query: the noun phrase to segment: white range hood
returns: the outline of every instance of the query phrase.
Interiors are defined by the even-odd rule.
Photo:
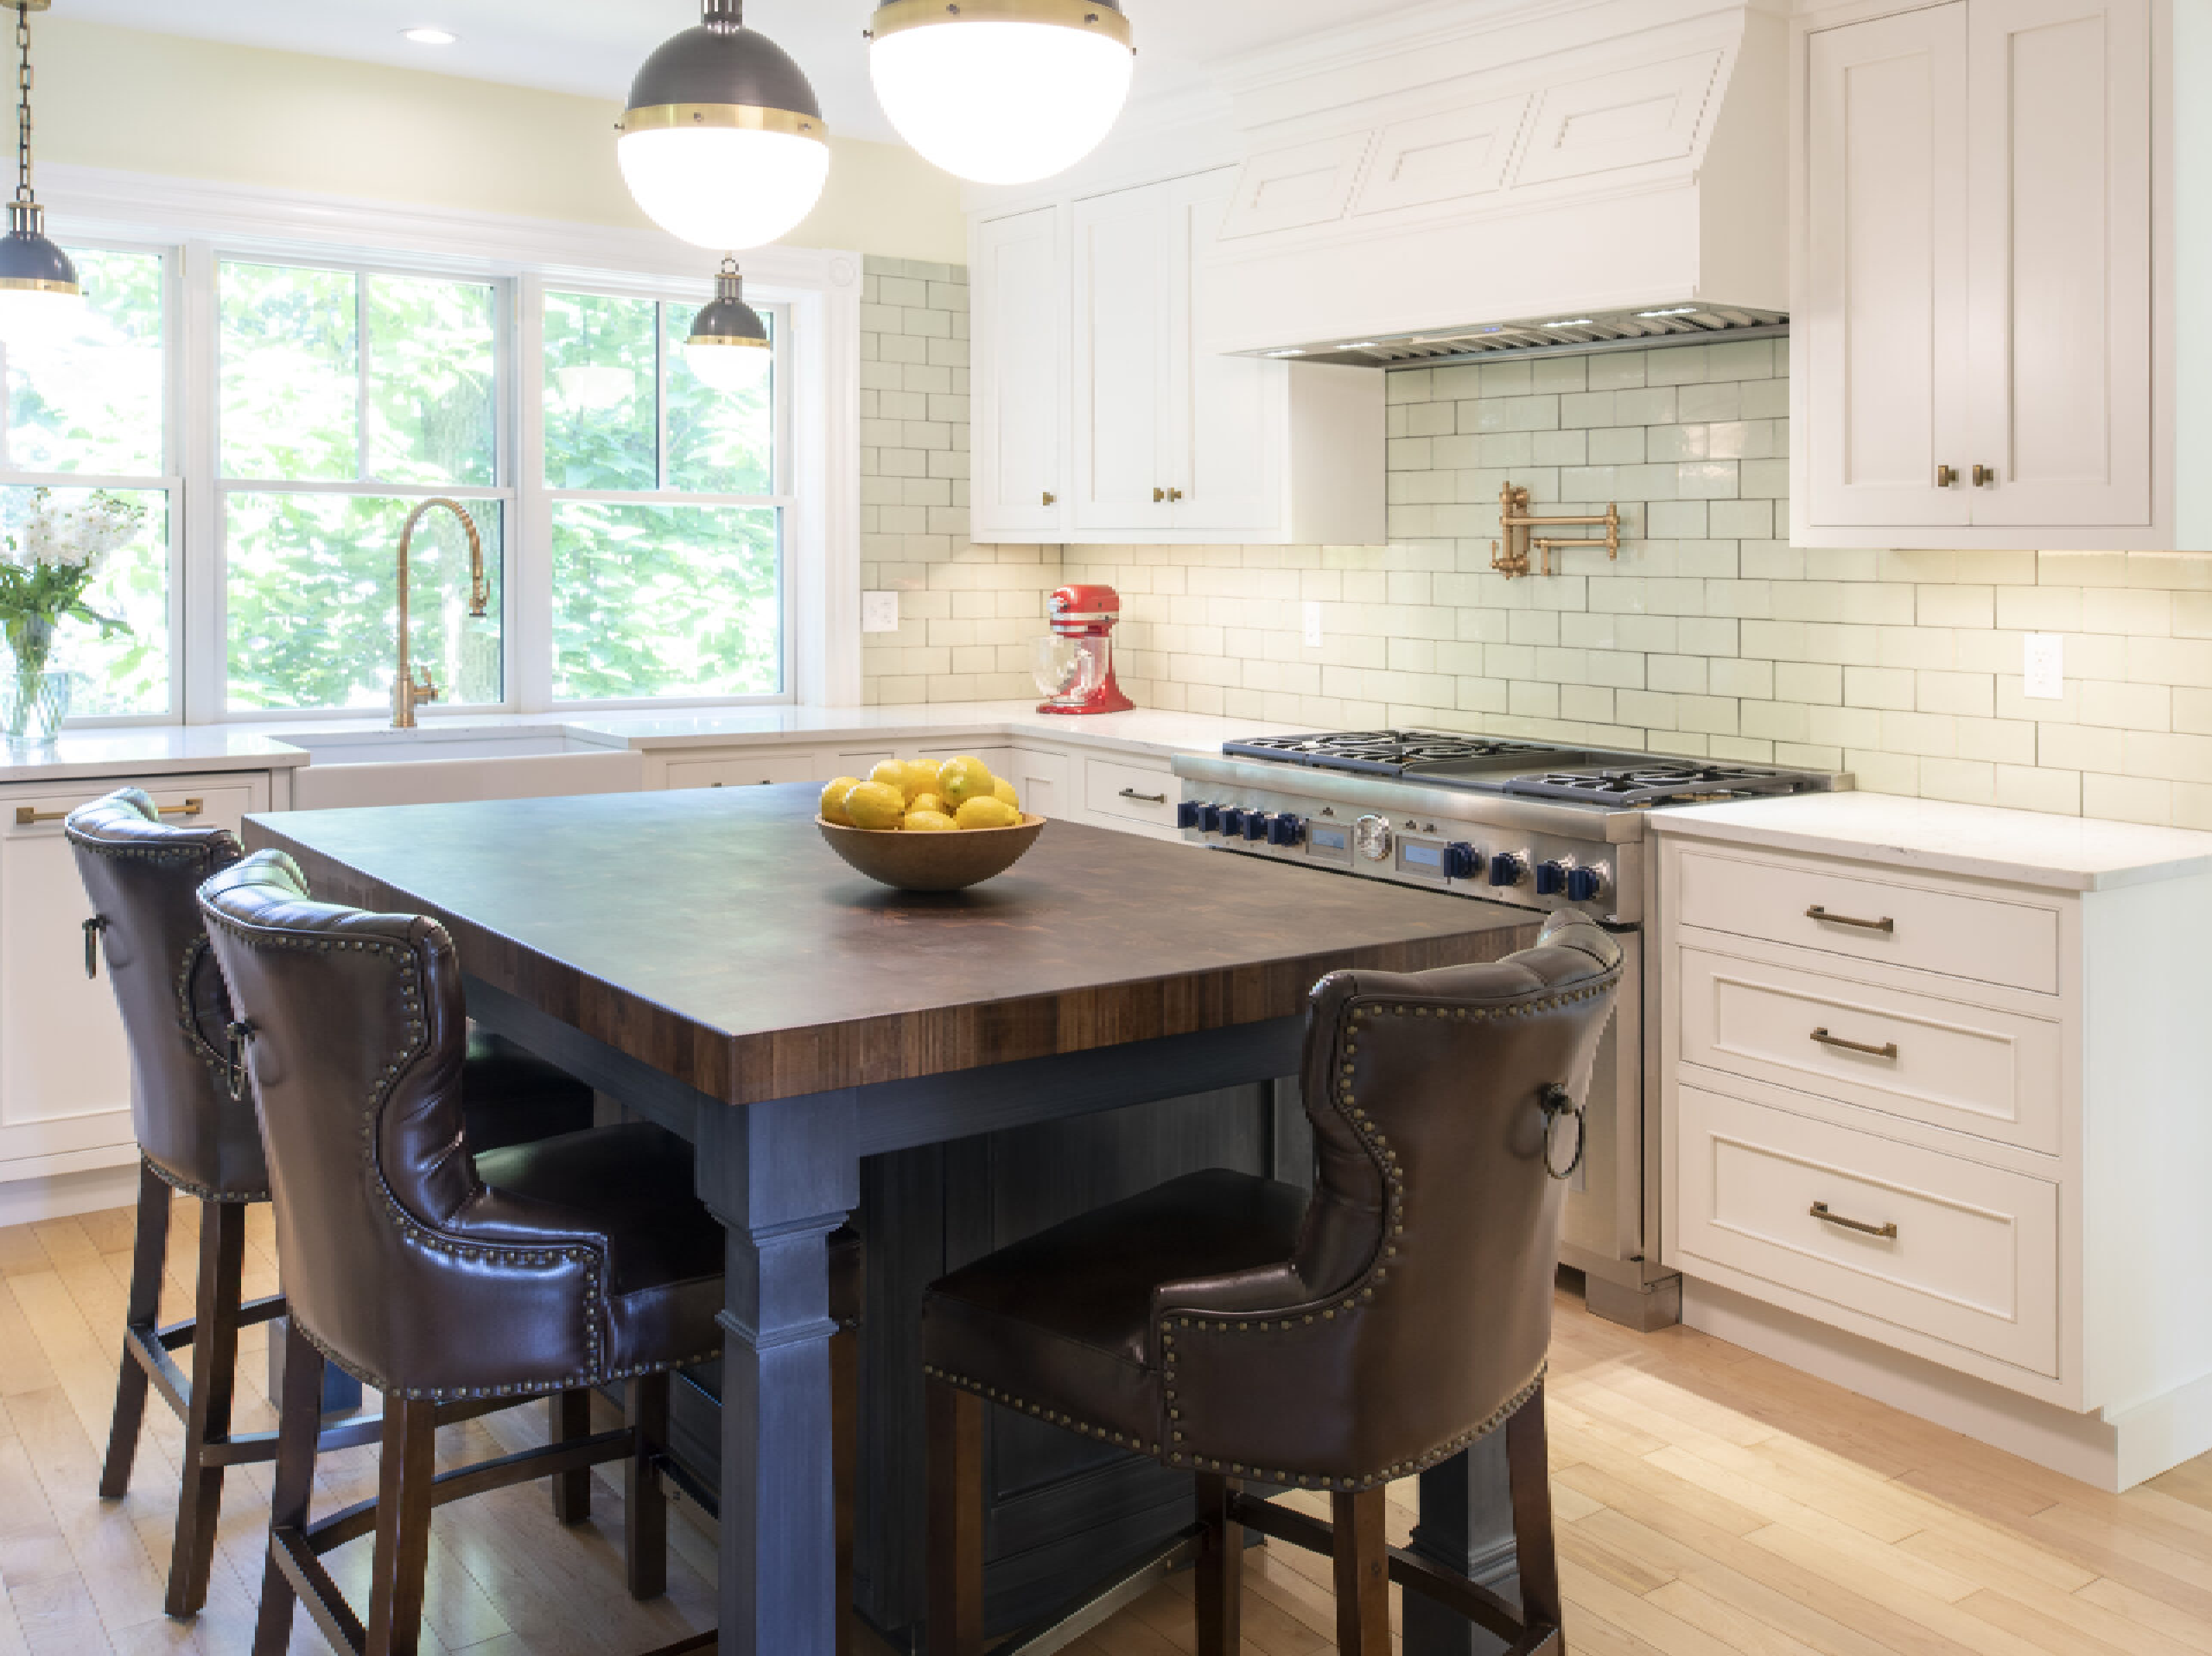
[[[1786,9],[1780,0],[1465,0],[1409,13],[1370,32],[1359,50],[1337,35],[1325,54],[1298,47],[1243,64],[1227,79],[1245,157],[1235,200],[1205,267],[1212,329],[1201,349],[1388,365],[1429,359],[1777,329],[1787,322],[1789,159]]]

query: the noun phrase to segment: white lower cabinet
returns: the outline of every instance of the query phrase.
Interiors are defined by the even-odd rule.
[[[1092,819],[1110,825],[1136,828],[1162,838],[1180,838],[1174,823],[1178,785],[1168,765],[1122,755],[1109,758],[1093,756],[1084,758],[1084,806]]]
[[[86,974],[84,923],[91,912],[61,822],[69,811],[128,784],[143,787],[174,822],[238,828],[245,815],[270,807],[270,781],[266,772],[193,777],[99,779],[54,789],[31,784],[0,788],[0,1184],[129,1164],[137,1157],[130,1110],[131,1069],[119,1016],[104,970],[97,980]]]
[[[829,779],[817,777],[818,767],[811,752],[795,754],[763,751],[741,752],[735,758],[672,759],[665,763],[660,786],[667,790],[758,786]]]

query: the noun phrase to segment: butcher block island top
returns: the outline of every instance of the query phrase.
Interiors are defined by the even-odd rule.
[[[1298,1016],[1318,977],[1344,967],[1406,971],[1500,958],[1535,942],[1541,915],[1057,821],[1009,873],[963,893],[894,892],[857,876],[823,843],[814,821],[818,790],[800,785],[264,815],[247,820],[246,842],[294,855],[317,899],[436,917],[453,934],[465,972],[717,1100],[741,1106]]]

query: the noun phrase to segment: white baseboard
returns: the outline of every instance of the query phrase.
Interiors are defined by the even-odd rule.
[[[1685,1278],[1682,1296],[1683,1321],[1688,1325],[2101,1489],[2116,1493],[2212,1450],[2212,1376],[2107,1419],[2102,1413],[2077,1414],[1721,1287]]]
[[[0,1228],[135,1205],[139,1188],[140,1164],[134,1152],[128,1160],[114,1165],[100,1166],[0,1183]]]

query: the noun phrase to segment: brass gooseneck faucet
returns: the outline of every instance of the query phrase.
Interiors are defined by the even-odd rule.
[[[397,578],[398,598],[397,672],[393,690],[393,728],[416,728],[415,710],[418,704],[438,701],[442,693],[424,668],[418,683],[410,668],[410,558],[412,539],[419,523],[434,508],[442,507],[454,514],[465,529],[469,546],[471,576],[471,618],[484,619],[488,612],[489,587],[480,533],[465,507],[452,498],[439,497],[424,499],[406,518],[397,548]]]

